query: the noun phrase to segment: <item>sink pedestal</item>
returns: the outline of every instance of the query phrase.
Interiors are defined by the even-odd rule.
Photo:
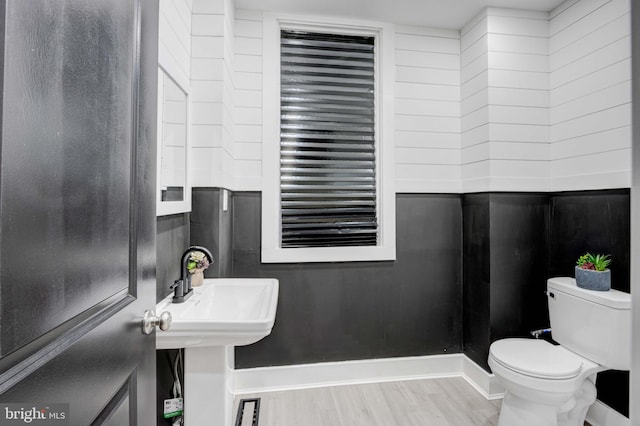
[[[173,319],[169,329],[156,334],[156,349],[173,349],[184,348],[184,413],[186,426],[232,426],[233,416],[233,391],[234,347],[252,344],[270,334],[275,321],[279,286],[278,279],[260,278],[255,279],[237,278],[204,279],[204,285],[194,288],[191,297],[183,303],[173,303],[171,294],[156,305],[157,312],[169,312]]]
[[[185,347],[184,362],[184,406],[185,426],[196,426],[217,425],[232,426],[233,418],[233,393],[234,385],[231,371],[234,367],[233,346],[218,346],[214,347]]]

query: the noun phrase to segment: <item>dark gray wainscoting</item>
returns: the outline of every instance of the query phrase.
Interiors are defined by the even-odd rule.
[[[488,371],[487,358],[490,344],[495,340],[506,337],[527,337],[530,330],[549,326],[546,300],[543,293],[548,276],[574,276],[574,266],[578,256],[587,251],[611,254],[614,261],[612,265],[613,288],[629,292],[630,258],[630,202],[628,189],[564,192],[545,194],[513,193],[463,194],[463,319],[464,353]],[[608,371],[598,375],[597,386],[599,399],[621,413],[629,416],[628,372]]]
[[[190,228],[191,236],[191,245],[199,245],[208,248],[213,254],[214,262],[205,272],[205,278],[231,277],[232,241],[232,216],[233,206],[231,193],[227,191],[226,211],[223,207],[224,189],[216,188],[194,188],[192,192],[192,208]]]
[[[492,341],[507,337],[526,336],[530,330],[547,327],[548,317],[544,292],[548,275],[548,198],[547,194],[525,193],[482,193],[463,195],[463,232],[464,272],[463,301],[464,353],[489,372],[487,361],[489,347]]]
[[[630,292],[630,189],[625,189],[614,190],[566,192],[553,194],[550,199],[551,221],[549,256],[549,276],[573,276],[575,261],[579,255],[587,251],[611,254],[613,261],[610,267],[612,275],[612,287],[625,292]],[[628,417],[629,413],[629,372],[607,371],[599,374],[597,379],[598,399]]]
[[[270,336],[251,346],[236,348],[236,367],[240,368],[403,356],[411,356],[461,352],[462,336],[461,317],[461,215],[460,196],[454,195],[398,194],[397,199],[397,260],[393,262],[365,262],[314,264],[260,264],[260,228],[261,194],[254,192],[234,193],[233,256],[233,275],[237,277],[270,276],[280,280],[280,295],[276,323]]]
[[[191,223],[191,241],[213,249],[219,263],[214,276],[255,277],[274,277],[280,280],[280,298],[276,322],[271,335],[253,345],[236,348],[236,368],[463,352],[488,371],[487,359],[490,343],[504,337],[528,336],[530,330],[549,326],[544,290],[548,276],[573,276],[573,266],[578,255],[587,250],[611,253],[614,260],[612,267],[614,288],[629,292],[630,240],[629,189],[553,193],[397,194],[397,260],[393,262],[360,262],[317,264],[260,264],[261,196],[260,192],[238,192],[230,195],[229,212],[221,212],[221,192],[217,189],[203,188],[194,191],[194,205]],[[606,372],[598,376],[599,399],[623,414],[628,415],[628,372]],[[158,221],[159,243],[162,226]]]

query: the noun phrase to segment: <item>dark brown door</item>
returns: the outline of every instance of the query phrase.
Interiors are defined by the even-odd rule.
[[[155,423],[155,334],[144,335],[141,330],[142,314],[155,306],[155,125],[157,68],[157,0],[0,0],[2,83],[0,159],[0,425],[15,424],[4,418],[14,415],[12,409],[60,411],[68,404],[65,420],[55,424],[84,425],[97,424],[146,425]],[[14,402],[8,412],[2,406]],[[46,424],[37,420],[30,425]]]

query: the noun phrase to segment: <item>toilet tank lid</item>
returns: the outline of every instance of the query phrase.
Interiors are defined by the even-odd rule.
[[[548,279],[547,284],[547,291],[552,291],[561,292],[602,305],[621,310],[631,310],[631,294],[612,289],[608,291],[603,291],[587,290],[577,286],[574,278],[568,277],[557,277]]]

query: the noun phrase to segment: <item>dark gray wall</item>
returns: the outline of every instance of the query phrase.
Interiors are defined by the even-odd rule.
[[[244,192],[234,194],[233,249],[233,276],[238,277],[274,277],[280,280],[280,292],[276,323],[271,334],[254,345],[236,348],[236,367],[240,368],[360,359],[436,354],[461,352],[462,337],[461,318],[461,214],[460,197],[455,195],[398,194],[397,199],[397,260],[393,262],[362,262],[315,264],[260,264],[260,224],[261,194]]]
[[[630,251],[629,246],[630,220],[629,189],[618,190],[569,192],[546,194],[511,193],[463,194],[463,259],[464,275],[463,298],[464,353],[488,371],[487,359],[490,345],[493,341],[507,337],[528,337],[530,331],[549,326],[546,298],[543,293],[548,276],[573,276],[575,263],[579,255],[588,251],[611,254],[614,261],[611,266],[614,288],[629,292]],[[609,371],[599,375],[597,385],[599,399],[623,414],[629,415],[628,372]]]
[[[261,195],[257,192],[242,192],[231,195],[231,218],[220,214],[220,190],[204,189],[194,191],[194,207],[191,226],[192,241],[210,247],[221,261],[218,276],[253,277],[274,277],[280,279],[280,297],[276,321],[271,335],[253,345],[236,348],[236,367],[241,368],[361,359],[462,352],[487,370],[488,349],[492,341],[505,337],[524,336],[531,330],[549,326],[546,299],[543,292],[549,276],[571,276],[577,255],[588,250],[612,253],[613,288],[629,291],[629,190],[588,191],[546,194],[524,193],[488,193],[457,195],[397,194],[397,260],[393,262],[360,262],[317,264],[260,264]],[[628,372],[605,372],[598,377],[599,399],[624,414],[628,414]],[[232,257],[224,256],[231,244]]]
[[[209,249],[213,254],[214,262],[205,272],[205,277],[210,278],[231,276],[232,240],[232,217],[233,205],[230,192],[227,191],[228,197],[227,210],[223,212],[223,199],[225,190],[218,188],[194,188],[192,192],[192,209],[190,226],[191,244],[203,246]]]
[[[611,254],[613,261],[610,267],[612,274],[612,287],[625,292],[630,292],[630,191],[626,189],[616,190],[573,192],[554,194],[550,199],[551,216],[549,276],[573,276],[573,269],[577,256],[587,251]],[[599,374],[597,379],[598,399],[625,415],[629,415],[629,372],[608,371]]]
[[[488,345],[491,340],[490,333],[490,225],[490,199],[489,194],[470,194],[462,196],[463,222],[463,343],[464,353],[476,363],[488,369],[486,362],[488,351]]]
[[[544,292],[548,275],[548,225],[549,217],[548,198],[547,194],[523,193],[482,193],[463,195],[463,228],[464,276],[463,301],[464,353],[488,371],[487,357],[490,343],[502,338],[528,335],[529,330],[544,328],[548,320]]]
[[[610,253],[613,261],[610,267],[612,274],[612,287],[625,292],[630,292],[630,192],[627,188],[620,190],[568,192],[556,194],[551,197],[550,204],[552,218],[550,240],[550,259],[549,270],[550,276],[573,276],[575,263],[578,256],[588,251],[598,253]]]

